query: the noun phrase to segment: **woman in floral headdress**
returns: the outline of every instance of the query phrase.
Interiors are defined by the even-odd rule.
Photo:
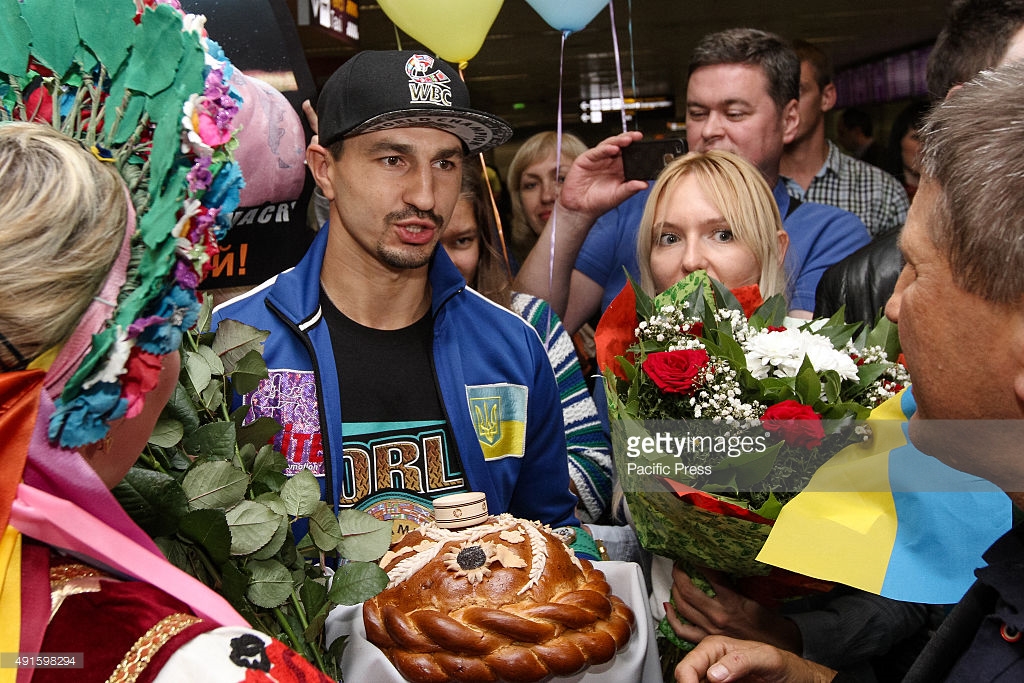
[[[106,434],[99,440],[74,449],[58,448],[48,436],[57,398],[68,379],[90,356],[90,342],[115,308],[128,264],[135,215],[118,174],[75,142],[45,125],[11,122],[0,126],[0,247],[5,256],[0,267],[0,510],[5,531],[0,545],[2,652],[71,653],[46,660],[25,657],[0,679],[42,681],[69,675],[78,681],[129,680],[134,675],[171,680],[270,680],[265,673],[288,668],[295,680],[325,680],[314,668],[275,640],[254,631],[220,596],[170,565],[149,538],[131,522],[109,492],[136,460],[176,382],[179,365],[178,351],[134,363],[130,354],[119,400],[128,406],[122,416],[105,422]]]

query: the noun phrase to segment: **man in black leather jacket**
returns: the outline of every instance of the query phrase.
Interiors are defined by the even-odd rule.
[[[877,320],[887,300],[892,293],[903,265],[903,260],[898,241],[901,230],[897,230],[879,237],[835,264],[825,271],[816,290],[815,317],[830,317],[845,305],[844,319],[847,323],[864,322],[872,324]]]

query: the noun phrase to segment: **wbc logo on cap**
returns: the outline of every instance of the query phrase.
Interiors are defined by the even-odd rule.
[[[405,71],[409,78],[410,104],[426,104],[449,107],[453,104],[449,77],[440,69],[433,70],[435,61],[432,56],[421,54],[413,54],[406,63]]]

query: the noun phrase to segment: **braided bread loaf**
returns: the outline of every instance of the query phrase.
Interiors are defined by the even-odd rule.
[[[429,523],[403,537],[380,561],[391,580],[386,590],[364,604],[363,615],[368,639],[383,650],[402,675],[415,683],[430,683],[446,681],[523,682],[575,674],[589,666],[609,661],[629,639],[635,618],[629,608],[612,593],[603,573],[586,560],[580,561],[548,527],[503,514],[466,529],[443,529]]]

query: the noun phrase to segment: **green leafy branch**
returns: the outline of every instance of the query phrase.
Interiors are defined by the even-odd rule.
[[[209,332],[211,307],[205,303],[196,330],[186,334],[181,348],[182,369],[172,397],[159,420],[141,459],[113,491],[127,512],[152,537],[171,562],[224,595],[253,626],[283,641],[337,681],[341,679],[339,664],[344,638],[327,645],[323,626],[334,606],[360,604],[386,587],[387,575],[374,563],[389,547],[392,526],[358,510],[344,510],[338,516],[322,498],[318,479],[307,470],[289,478],[283,474],[287,461],[271,444],[282,425],[266,417],[244,424],[247,407],[230,410],[233,395],[251,392],[268,373],[260,351],[268,334],[233,320],[223,321],[215,332]],[[292,524],[306,519],[310,532],[296,544]],[[328,568],[328,558],[342,558],[337,573]]]

